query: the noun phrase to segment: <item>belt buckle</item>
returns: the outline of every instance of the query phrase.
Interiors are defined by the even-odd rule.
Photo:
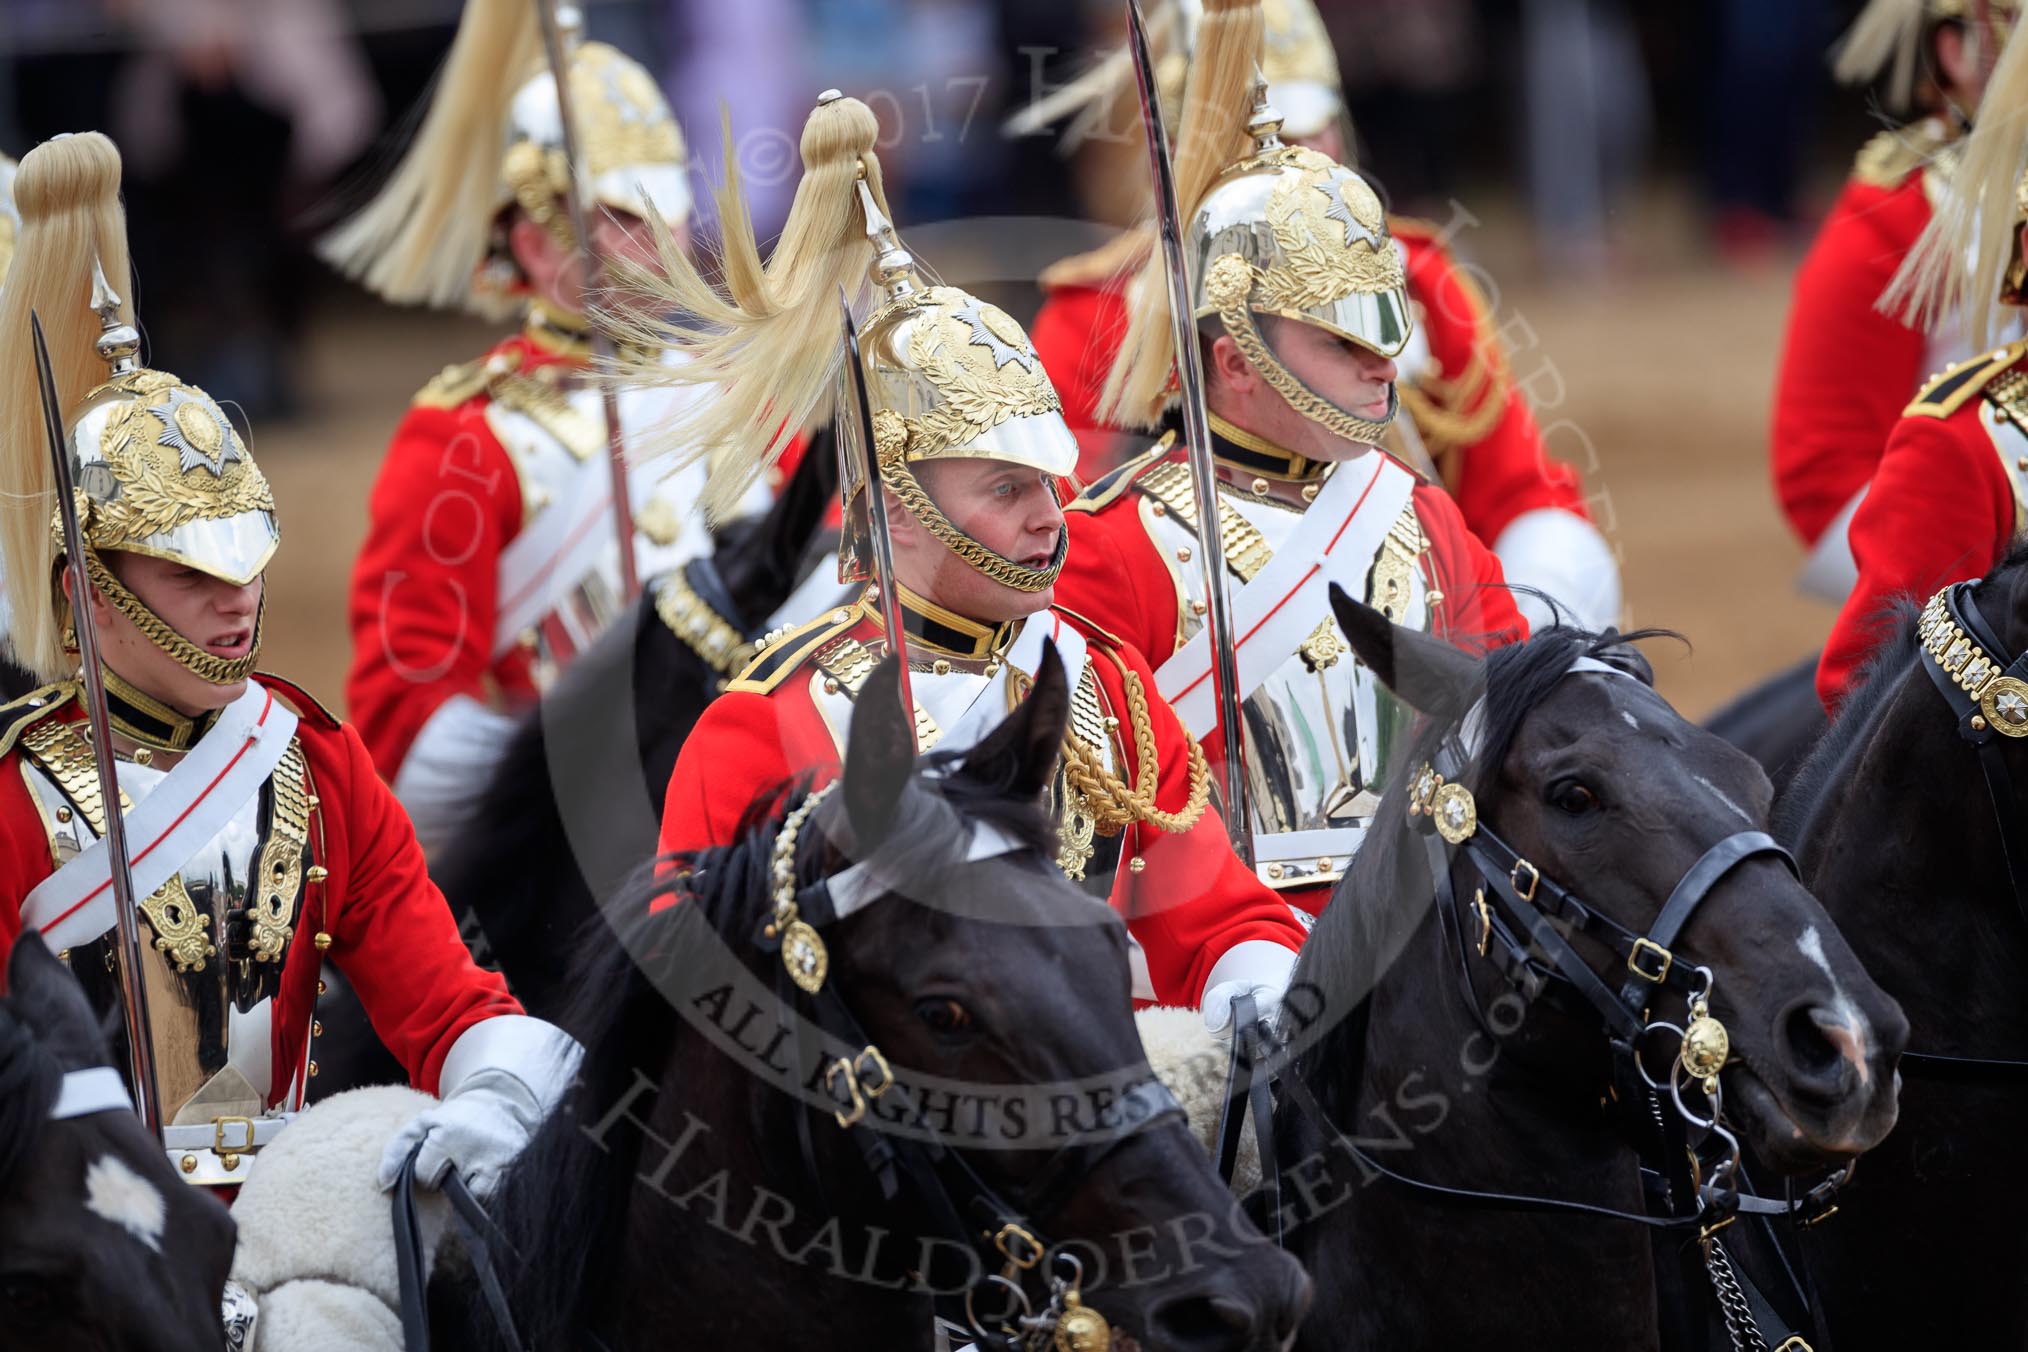
[[[255,1128],[252,1119],[242,1116],[226,1116],[213,1119],[214,1131],[213,1151],[219,1155],[250,1153],[255,1149]],[[225,1135],[227,1128],[235,1126],[243,1130],[243,1140],[237,1144],[229,1143]]]

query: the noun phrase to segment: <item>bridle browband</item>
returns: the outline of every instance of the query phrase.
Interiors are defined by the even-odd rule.
[[[1002,1267],[954,1301],[938,1296],[945,1318],[967,1329],[980,1348],[1011,1352],[1084,1330],[1087,1337],[1103,1331],[1104,1319],[1080,1303],[1081,1265],[1069,1253],[1056,1254],[1070,1275],[1045,1271],[1049,1300],[1038,1315],[1030,1305],[1021,1280],[1040,1266],[1053,1247],[1039,1222],[1056,1215],[1113,1152],[1155,1125],[1184,1115],[1172,1093],[1154,1077],[1121,1092],[1117,1102],[1124,1127],[1097,1141],[1083,1135],[1063,1144],[1012,1198],[995,1187],[932,1125],[921,1101],[908,1104],[901,1123],[909,1135],[883,1130],[869,1118],[869,1108],[887,1093],[908,1093],[837,987],[827,980],[830,959],[819,930],[894,891],[872,858],[807,883],[799,883],[798,855],[800,835],[839,780],[805,797],[786,817],[776,837],[771,865],[774,906],[752,939],[760,949],[781,955],[776,992],[787,1010],[803,1004],[818,1033],[859,1052],[831,1060],[821,1082],[834,1099],[831,1114],[838,1128],[849,1133],[884,1200],[893,1203],[905,1185],[925,1208],[939,1232]],[[996,828],[976,824],[964,862],[972,863],[1027,848]],[[812,1110],[802,1105],[794,1117],[806,1181],[823,1193],[823,1173],[817,1163]],[[975,1308],[979,1291],[996,1289],[1004,1308],[985,1314]]]
[[[2005,753],[2008,742],[2028,737],[2028,651],[2011,659],[1972,600],[1977,581],[1963,581],[1940,588],[1920,611],[1915,632],[1919,664],[1957,718],[1957,734],[1977,751],[2017,910],[2028,927],[2028,856],[2013,827],[2021,820],[2017,796]],[[2028,1059],[1951,1056],[1907,1050],[1901,1059],[1913,1070],[1932,1079],[2028,1078]]]

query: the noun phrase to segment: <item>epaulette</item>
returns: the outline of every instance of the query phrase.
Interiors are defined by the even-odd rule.
[[[1167,455],[1173,448],[1177,439],[1176,431],[1171,430],[1147,450],[1105,474],[1088,486],[1075,498],[1064,506],[1063,510],[1095,513],[1105,508],[1131,488],[1140,474]]]
[[[1892,189],[1903,183],[1909,175],[1927,164],[1948,142],[1927,130],[1923,123],[1882,130],[1870,138],[1856,154],[1850,177],[1864,185],[1882,189]]]
[[[505,364],[496,362],[494,356],[490,354],[470,362],[447,366],[414,396],[412,402],[414,406],[443,409],[456,408],[486,390],[497,376],[512,370],[518,363],[518,356]]]
[[[750,664],[725,686],[726,692],[769,694],[793,673],[805,659],[831,638],[856,623],[863,613],[860,605],[836,607],[818,618],[799,626],[767,635],[759,643],[759,653]]]
[[[1051,608],[1077,622],[1080,627],[1115,650],[1120,649],[1126,646],[1122,639],[1087,616],[1061,604],[1053,603]]]
[[[1985,352],[1951,366],[1932,378],[1903,410],[1903,417],[1925,416],[1939,418],[1949,417],[1986,387],[1991,380],[2018,361],[2028,349],[2028,338]]]
[[[291,681],[264,671],[255,671],[255,678],[265,687],[280,695],[297,714],[328,731],[334,731],[342,726],[341,720],[305,689]]]
[[[0,707],[0,757],[12,750],[21,735],[36,723],[61,709],[75,697],[79,688],[75,682],[57,682],[40,687]]]

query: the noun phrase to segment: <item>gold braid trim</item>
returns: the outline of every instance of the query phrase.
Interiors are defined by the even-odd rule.
[[[1159,768],[1147,698],[1139,675],[1113,659],[1123,676],[1136,757],[1136,782],[1131,789],[1119,777],[1106,770],[1098,750],[1075,732],[1066,734],[1064,768],[1066,781],[1082,795],[1092,814],[1095,832],[1109,837],[1140,821],[1168,834],[1180,834],[1193,828],[1203,816],[1209,797],[1208,765],[1200,744],[1189,740],[1189,793],[1180,812],[1164,812],[1155,804]]]
[[[1307,387],[1276,358],[1258,332],[1247,298],[1252,286],[1252,267],[1241,256],[1230,253],[1213,264],[1205,285],[1206,297],[1213,303],[1224,326],[1245,358],[1297,413],[1347,441],[1376,446],[1385,435],[1399,402],[1391,402],[1389,417],[1375,422],[1355,417]]]
[[[216,685],[231,685],[246,679],[255,669],[262,638],[265,603],[263,595],[248,652],[238,659],[223,659],[204,651],[162,620],[112,574],[89,547],[83,551],[88,579],[93,589],[106,596],[108,602],[158,648],[201,679]]]
[[[1011,561],[960,531],[943,514],[907,466],[899,459],[890,461],[883,458],[881,477],[903,507],[937,539],[962,561],[990,579],[1023,593],[1036,594],[1054,585],[1064,566],[1068,541],[1067,531],[1059,531],[1055,557],[1045,569],[1031,569]]]

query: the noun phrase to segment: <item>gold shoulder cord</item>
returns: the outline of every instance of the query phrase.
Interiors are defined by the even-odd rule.
[[[1097,748],[1074,730],[1065,735],[1064,770],[1066,781],[1086,799],[1097,832],[1110,838],[1134,823],[1145,822],[1165,834],[1180,834],[1193,828],[1201,818],[1209,798],[1209,770],[1201,745],[1189,739],[1189,790],[1184,807],[1174,813],[1161,810],[1156,803],[1159,767],[1147,697],[1139,676],[1113,654],[1106,653],[1123,677],[1136,759],[1135,783],[1130,789],[1122,779],[1106,770]]]

